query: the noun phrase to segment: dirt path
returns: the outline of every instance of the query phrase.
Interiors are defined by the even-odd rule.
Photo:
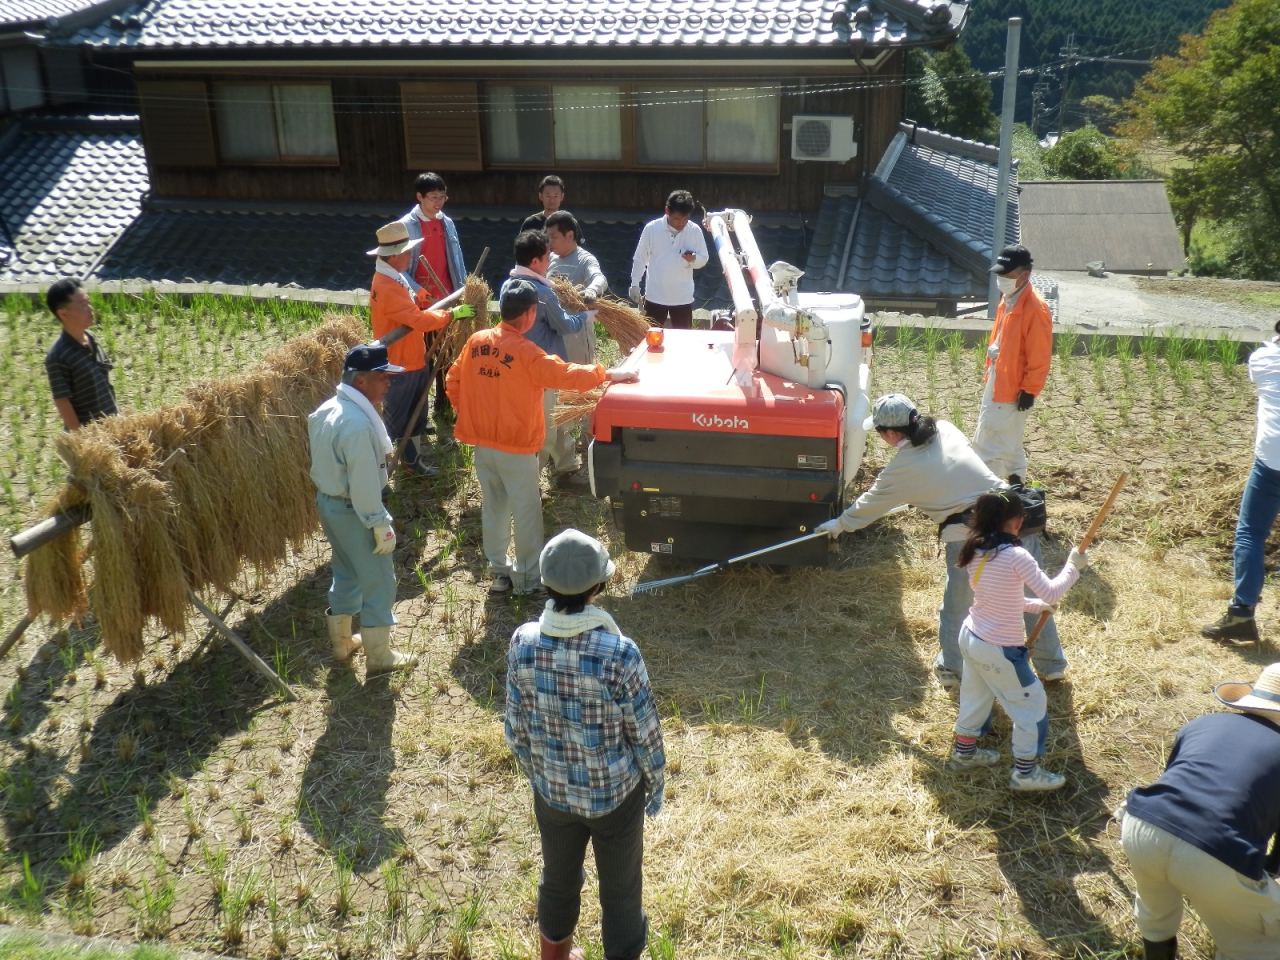
[[[1083,328],[1102,328],[1110,326],[1164,327],[1191,330],[1214,329],[1252,330],[1268,333],[1280,317],[1280,307],[1249,300],[1251,296],[1270,294],[1273,299],[1280,285],[1254,282],[1203,278],[1183,278],[1159,280],[1116,274],[1097,279],[1082,273],[1055,273],[1051,274],[1059,284],[1060,320],[1064,323],[1074,323]]]

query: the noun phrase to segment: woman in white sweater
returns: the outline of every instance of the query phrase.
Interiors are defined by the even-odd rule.
[[[958,641],[960,627],[974,599],[967,574],[956,566],[961,547],[968,534],[965,515],[984,492],[1008,485],[989,470],[957,427],[946,421],[920,415],[910,399],[900,394],[888,394],[877,399],[864,428],[875,430],[883,441],[898,450],[869,489],[839,516],[815,529],[834,537],[864,528],[896,507],[911,504],[939,525],[939,538],[945,547],[946,585],[939,613],[939,653],[935,661],[935,672],[941,685],[948,690],[958,690],[963,666]],[[1054,621],[1050,618],[1034,651],[1034,665],[1043,680],[1064,680],[1067,665]],[[1038,563],[1042,560],[1038,535],[1027,535],[1022,542]]]

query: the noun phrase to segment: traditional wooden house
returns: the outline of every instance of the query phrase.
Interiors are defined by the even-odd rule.
[[[760,213],[817,212],[825,192],[856,183],[877,165],[902,120],[905,48],[915,45],[946,47],[958,37],[970,12],[968,0],[753,0],[729,6],[705,0],[557,0],[520,4],[505,0],[445,0],[417,7],[381,0],[148,0],[53,42],[87,48],[94,64],[133,71],[154,197],[228,201],[389,203],[410,200],[412,177],[426,168],[445,174],[456,202],[489,207],[529,206],[537,178],[552,171],[570,178],[572,207],[655,210],[673,187],[688,188],[709,207],[732,205]]]

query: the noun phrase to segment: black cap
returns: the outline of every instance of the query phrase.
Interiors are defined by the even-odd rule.
[[[503,284],[500,294],[500,308],[506,309],[512,307],[519,306],[525,308],[537,305],[539,301],[537,288],[529,281],[519,278],[510,278]]]
[[[378,343],[356,345],[349,350],[344,363],[344,372],[368,372],[381,371],[395,374],[404,372],[405,368],[397,365],[391,364],[388,359],[387,347]]]
[[[1000,275],[1004,275],[1015,269],[1031,269],[1033,261],[1029,250],[1020,244],[1016,244],[1004,247],[996,259],[996,263],[989,271]]]

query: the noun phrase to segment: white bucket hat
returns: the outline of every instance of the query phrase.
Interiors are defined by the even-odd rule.
[[[367,251],[367,255],[384,257],[393,256],[414,249],[422,243],[422,238],[413,239],[409,238],[407,226],[402,221],[395,221],[379,228],[376,232],[376,236],[379,246]]]
[[[1280,663],[1274,663],[1264,668],[1256,683],[1251,685],[1243,682],[1226,682],[1215,685],[1214,690],[1215,697],[1226,706],[1249,712],[1261,713],[1273,718],[1280,716]]]
[[[919,417],[914,404],[909,398],[901,394],[888,394],[880,397],[874,402],[871,416],[865,419],[863,428],[868,431],[877,428],[904,430]]]

